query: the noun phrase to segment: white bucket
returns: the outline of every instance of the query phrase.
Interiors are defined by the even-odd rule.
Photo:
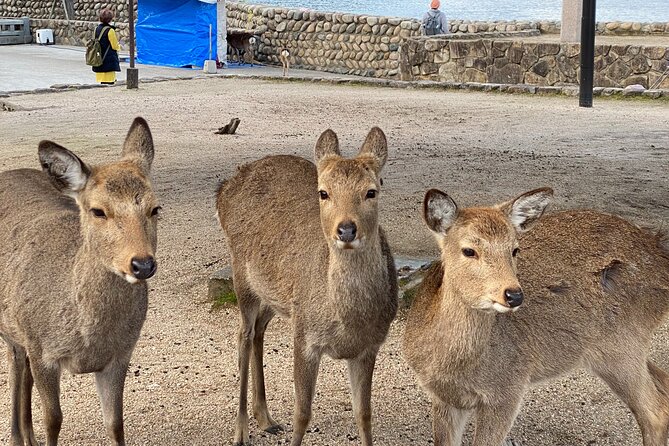
[[[214,60],[205,60],[204,62],[204,66],[203,71],[208,74],[213,74],[217,73],[217,68],[216,61]]]

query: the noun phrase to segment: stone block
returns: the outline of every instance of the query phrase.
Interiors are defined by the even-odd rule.
[[[557,55],[560,51],[560,43],[538,43],[537,46],[537,56],[542,57],[548,55]]]
[[[628,65],[635,74],[641,74],[646,73],[650,70],[652,65],[650,61],[646,56],[639,54],[629,61]]]
[[[507,41],[493,41],[492,44],[492,56],[496,58],[506,56],[506,54],[508,50],[511,46],[511,42]]]
[[[535,73],[531,71],[526,73],[525,74],[524,82],[527,84],[538,86],[547,86],[548,84],[547,80],[545,77]]]
[[[580,44],[571,43],[563,44],[563,45],[561,49],[561,52],[570,58],[578,56],[580,56]]]
[[[456,82],[456,76],[457,64],[454,62],[448,62],[441,65],[440,66],[438,71],[440,80],[448,82]]]
[[[525,53],[522,42],[518,42],[514,41],[510,47],[507,52],[507,56],[510,62],[517,64],[519,64],[523,57]]]
[[[525,73],[522,69],[519,64],[513,63],[509,63],[499,68],[494,65],[488,67],[486,72],[490,82],[508,84],[519,84],[523,82]]]
[[[623,80],[632,74],[632,69],[619,58],[606,69],[606,76],[616,83],[621,84]]]
[[[208,300],[214,303],[216,306],[229,304],[233,305],[236,304],[236,300],[232,276],[232,267],[227,267],[214,273],[208,280]]]
[[[645,46],[641,48],[641,54],[645,56],[650,59],[655,60],[663,59],[668,53],[669,49],[665,47],[653,46]]]
[[[621,85],[625,87],[637,85],[641,85],[645,89],[649,87],[648,76],[646,75],[634,75],[627,78],[622,81]]]
[[[610,51],[611,45],[596,45],[595,48],[595,54],[594,52],[595,57],[600,56],[604,56],[608,55]]]
[[[525,53],[520,61],[520,65],[523,70],[526,71],[528,70],[536,64],[539,59],[540,58],[531,53]],[[547,57],[543,60],[548,64]]]
[[[463,75],[464,76],[463,81],[466,82],[484,83],[488,81],[488,79],[485,73],[475,68],[466,68]]]
[[[662,97],[662,90],[646,90],[641,94],[645,97],[647,97],[655,99]]]
[[[434,63],[441,64],[445,63],[450,61],[450,52],[449,52],[447,47],[442,50],[443,51],[437,52],[435,52],[434,57]]]
[[[539,61],[535,64],[532,67],[532,72],[543,78],[547,75],[550,69],[549,63],[545,59]]]
[[[557,67],[560,73],[560,80],[563,82],[572,83],[577,82],[577,68],[579,65],[579,60],[576,58],[570,58],[563,54],[559,54],[556,58]]]
[[[423,75],[427,75],[431,74],[438,73],[440,68],[437,64],[433,63],[423,63],[420,67],[420,74]]]

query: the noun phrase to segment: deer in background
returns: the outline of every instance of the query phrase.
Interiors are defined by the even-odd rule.
[[[289,50],[286,48],[282,48],[279,54],[279,59],[282,65],[282,77],[286,77],[290,68],[290,59],[291,55]]]
[[[653,334],[669,309],[669,251],[658,235],[645,231],[617,217],[586,210],[560,212],[540,219],[552,195],[551,189],[537,189],[508,202],[489,208],[459,208],[449,196],[437,190],[428,191],[424,200],[424,219],[440,244],[441,257],[428,274],[410,310],[404,340],[406,357],[420,384],[432,398],[434,446],[459,445],[469,415],[477,416],[473,446],[498,446],[504,443],[529,385],[584,367],[605,381],[630,408],[641,428],[644,446],[666,446],[669,423],[669,375],[647,359]],[[536,223],[534,229],[518,237]]]
[[[387,144],[385,136],[379,128],[372,128],[356,158],[348,159],[341,157],[337,136],[332,130],[325,131],[318,140],[315,150],[316,166],[307,160],[293,156],[271,156],[241,167],[237,175],[221,185],[217,195],[218,215],[231,249],[234,288],[239,304],[241,319],[239,339],[240,396],[234,441],[236,445],[249,445],[247,402],[249,362],[252,355],[253,413],[261,429],[275,433],[283,428],[270,415],[266,403],[263,362],[263,341],[266,328],[275,314],[291,319],[293,328],[295,407],[292,446],[300,446],[312,413],[312,404],[321,356],[347,360],[354,412],[363,446],[371,446],[371,385],[376,356],[397,310],[397,288],[395,265],[384,234],[378,223],[380,172],[387,159]]]
[[[31,401],[33,383],[37,387],[41,401],[48,446],[56,445],[62,422],[59,381],[62,369],[76,374],[94,373],[106,430],[114,445],[124,445],[123,412],[122,406],[124,382],[131,355],[139,336],[147,311],[147,280],[156,272],[157,218],[158,208],[149,177],[154,151],[151,134],[145,120],[136,118],[126,137],[120,160],[106,165],[90,166],[64,147],[49,141],[40,141],[38,151],[43,172],[31,168],[0,172],[0,335],[8,345],[9,378],[11,393],[11,442],[12,446],[39,445],[33,432]]]

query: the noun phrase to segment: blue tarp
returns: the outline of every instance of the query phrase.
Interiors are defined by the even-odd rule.
[[[212,24],[212,58],[216,60],[216,16],[217,12],[216,3],[212,4],[198,0],[139,0],[138,5],[136,32],[137,52],[137,63],[178,67],[194,66],[202,67],[205,60],[209,59],[209,31]]]

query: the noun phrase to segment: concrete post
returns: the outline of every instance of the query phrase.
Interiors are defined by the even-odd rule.
[[[583,0],[563,0],[560,40],[563,42],[580,42],[581,32],[581,23],[583,4]]]
[[[218,61],[227,66],[227,17],[225,0],[217,0],[217,33],[216,40]]]
[[[129,47],[130,65],[126,72],[126,83],[127,89],[138,89],[139,77],[138,68],[135,67],[135,28],[134,5],[134,0],[128,0],[128,15]]]

